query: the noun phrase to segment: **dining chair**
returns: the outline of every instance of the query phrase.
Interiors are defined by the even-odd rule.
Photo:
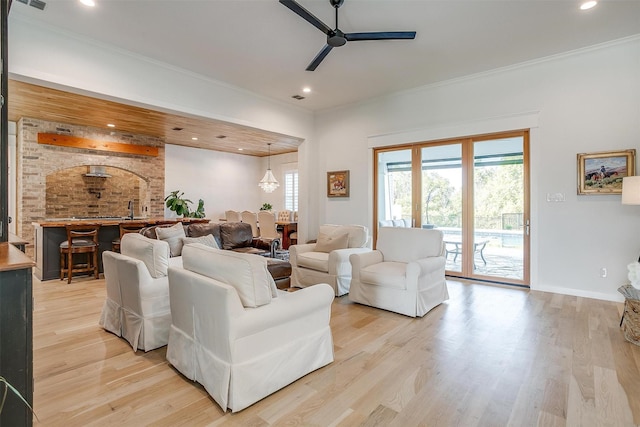
[[[233,210],[228,210],[226,211],[225,212],[225,217],[227,222],[242,222],[241,215],[241,213],[237,211]]]
[[[244,210],[246,211],[241,212],[241,222],[247,223],[251,225],[252,233],[252,237],[258,237],[260,236],[258,228],[258,213],[249,211]]]
[[[269,211],[259,211],[258,216],[259,230],[261,239],[265,240],[269,240],[278,239],[281,241],[281,237],[277,230],[276,221],[276,217],[274,213]]]
[[[283,210],[278,213],[278,217],[277,221],[280,222],[290,222],[292,219],[292,211],[288,210]]]

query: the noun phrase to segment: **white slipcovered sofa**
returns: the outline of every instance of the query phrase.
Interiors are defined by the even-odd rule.
[[[351,255],[352,273],[351,290],[349,296],[351,301],[403,314],[411,317],[422,316],[448,298],[445,276],[445,255],[442,232],[438,230],[396,227],[380,227],[378,231],[376,249],[371,252]]]
[[[169,303],[168,270],[169,265],[182,266],[181,258],[170,258],[169,244],[165,241],[150,239],[136,233],[127,233],[121,239],[121,253],[106,251],[102,253],[107,294],[99,322],[104,329],[124,338],[130,343],[134,351],[138,349],[148,351],[167,345],[171,320]]]
[[[183,268],[169,268],[169,281],[172,321],[166,359],[186,377],[201,384],[223,410],[239,411],[309,373],[333,361],[333,343],[329,325],[331,306],[334,296],[330,286],[323,284],[291,293],[277,290],[266,267],[266,259],[259,256],[215,249],[199,244],[193,244],[183,247]]]
[[[303,288],[319,283],[328,283],[333,287],[336,297],[349,293],[351,278],[351,265],[349,261],[349,255],[356,253],[368,252],[372,249],[367,247],[369,236],[367,227],[359,225],[336,225],[326,224],[320,226],[318,237],[316,243],[305,244],[290,246],[290,262],[292,267],[291,286]]]

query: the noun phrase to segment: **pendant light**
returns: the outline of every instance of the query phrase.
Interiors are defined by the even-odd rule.
[[[270,149],[271,143],[268,143],[269,152],[268,157],[268,168],[265,173],[264,177],[262,179],[259,183],[259,185],[266,193],[270,193],[274,191],[279,185],[278,181],[277,181],[272,172],[270,165]]]

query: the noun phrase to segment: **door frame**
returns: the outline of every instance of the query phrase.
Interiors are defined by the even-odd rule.
[[[462,144],[462,198],[463,202],[462,211],[462,251],[463,267],[461,272],[447,270],[446,275],[453,277],[511,284],[530,287],[530,216],[530,174],[529,153],[530,129],[519,129],[510,131],[498,132],[460,137],[373,148],[373,248],[377,240],[378,218],[378,153],[411,149],[412,170],[411,189],[412,197],[411,210],[413,227],[421,228],[422,190],[422,174],[415,172],[420,172],[422,167],[421,149],[426,146],[448,145],[458,143]],[[473,201],[474,169],[473,142],[510,138],[523,137],[523,169],[523,280],[474,274],[473,265],[473,246],[463,242],[473,242],[474,236],[474,205]]]

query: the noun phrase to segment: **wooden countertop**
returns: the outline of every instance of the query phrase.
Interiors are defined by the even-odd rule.
[[[12,244],[4,242],[0,244],[0,271],[8,271],[29,268],[35,266],[35,262]]]
[[[28,244],[28,242],[20,237],[14,234],[9,232],[8,242],[13,244],[16,245],[24,245]]]
[[[82,219],[68,219],[57,219],[45,220],[31,223],[35,226],[46,227],[63,227],[68,224],[99,224],[102,226],[116,226],[122,223],[124,224],[134,222],[143,222],[152,225],[164,223],[175,223],[179,222],[188,223],[197,223],[210,222],[210,220],[205,218],[136,218],[132,220],[121,218],[104,218]]]

